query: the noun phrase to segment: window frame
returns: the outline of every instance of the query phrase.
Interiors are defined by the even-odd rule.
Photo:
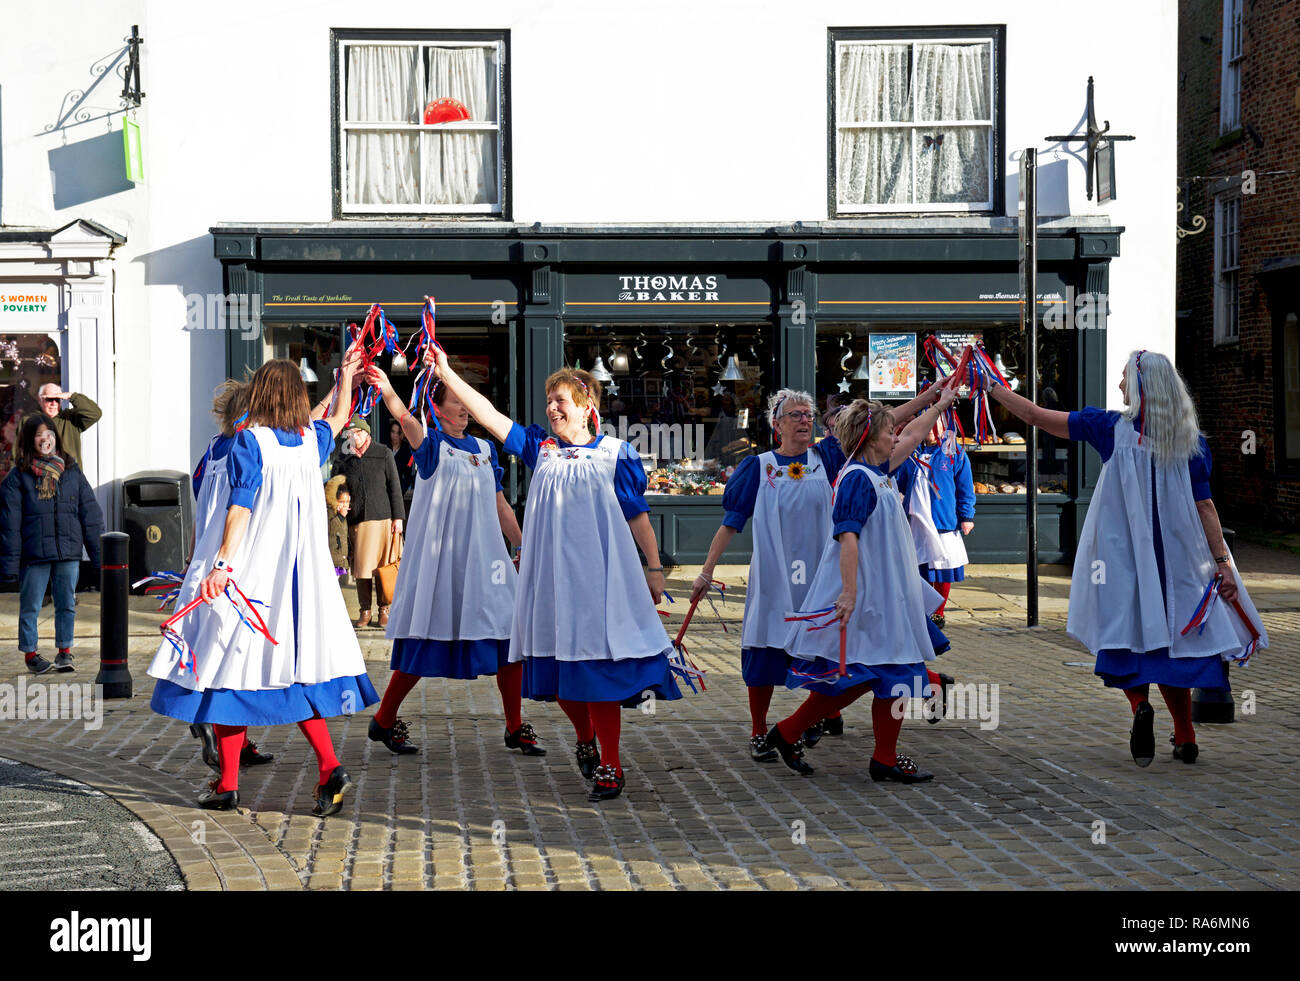
[[[1223,25],[1221,49],[1220,135],[1242,128],[1241,109],[1241,64],[1243,60],[1243,47],[1242,40],[1244,24],[1243,11],[1243,0],[1223,0]]]
[[[1235,190],[1216,195],[1214,202],[1214,286],[1213,341],[1215,346],[1239,343],[1240,339],[1241,227],[1242,194]],[[1227,262],[1224,254],[1225,244],[1230,238],[1233,262]],[[1228,225],[1229,214],[1233,217],[1233,228]]]
[[[933,214],[1002,214],[1005,209],[1005,105],[1006,25],[947,26],[946,27],[856,28],[828,28],[827,65],[827,109],[828,131],[827,199],[828,215],[833,219],[852,219],[876,215]],[[837,102],[839,87],[839,52],[844,45],[863,42],[925,43],[967,42],[985,40],[991,46],[990,101],[993,114],[988,122],[961,121],[945,124],[942,120],[930,121],[913,120],[905,126],[912,131],[912,193],[915,197],[917,130],[926,126],[976,125],[989,127],[988,149],[989,197],[983,202],[908,203],[896,205],[867,205],[849,210],[841,209],[838,193],[838,138],[840,131]],[[880,128],[873,124],[854,124],[862,128]],[[882,124],[883,128],[900,129],[904,126]],[[912,84],[913,101],[917,92]],[[913,58],[913,80],[915,76],[915,62]]]
[[[358,29],[332,28],[330,34],[331,82],[331,169],[333,219],[403,217],[509,221],[511,216],[510,30],[476,30]],[[343,86],[346,45],[359,43],[427,47],[447,47],[496,46],[498,52],[497,123],[473,121],[427,125],[420,123],[346,123]],[[410,132],[485,131],[496,129],[497,202],[485,204],[437,205],[433,204],[348,204],[344,201],[346,184],[346,132],[372,130]],[[423,182],[422,154],[425,140],[417,140],[417,166]],[[419,73],[421,89],[427,84],[424,71]]]

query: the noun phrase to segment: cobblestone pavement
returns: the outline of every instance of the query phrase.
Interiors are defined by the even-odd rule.
[[[1249,669],[1234,672],[1238,722],[1199,728],[1200,762],[1188,767],[1162,752],[1147,770],[1134,767],[1127,750],[1128,705],[1092,675],[1090,657],[1063,632],[1069,570],[1045,567],[1041,590],[1042,627],[1025,628],[1023,568],[979,565],[954,589],[946,627],[954,648],[939,664],[960,682],[987,685],[980,719],[906,722],[899,747],[937,775],[933,784],[908,787],[869,781],[870,711],[864,700],[847,710],[845,736],[827,738],[808,754],[818,771],[811,779],[748,759],[747,696],[739,675],[739,601],[721,609],[734,628],[726,634],[710,610],[698,612],[687,639],[692,655],[709,673],[709,692],[625,714],[622,759],[629,783],[622,799],[591,805],[573,759],[572,729],[555,705],[524,704],[550,755],[536,760],[505,749],[495,681],[422,681],[402,708],[421,755],[398,758],[365,737],[370,713],[329,720],[339,755],[357,783],[341,815],[321,820],[310,815],[316,771],[309,748],[295,726],[249,731],[276,763],[242,772],[240,811],[219,813],[196,810],[192,797],[210,776],[185,726],[148,710],[152,681],[145,675],[161,618],[141,599],[132,599],[130,662],[137,695],[106,704],[99,729],[77,720],[0,720],[0,754],[84,782],[120,801],[163,840],[191,889],[999,889],[1300,888],[1300,778],[1297,773],[1300,556],[1243,544],[1237,556],[1273,641]],[[97,661],[98,595],[80,595],[77,671],[26,684],[93,681]],[[9,652],[0,680],[10,686],[27,677],[15,653],[17,596],[0,595],[0,633]],[[370,675],[381,693],[388,680],[388,646],[377,629],[361,632]],[[669,580],[673,634],[695,569],[682,568]],[[771,721],[798,705],[796,693],[777,691]],[[744,568],[734,566],[719,573],[743,597]],[[1172,728],[1163,707],[1157,707],[1158,745]],[[46,607],[40,631],[48,648],[53,609]]]

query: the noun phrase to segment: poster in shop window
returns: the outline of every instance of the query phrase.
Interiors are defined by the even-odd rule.
[[[870,368],[869,397],[875,399],[910,399],[916,395],[917,387],[916,333],[877,334],[872,332],[869,336],[869,362]]]

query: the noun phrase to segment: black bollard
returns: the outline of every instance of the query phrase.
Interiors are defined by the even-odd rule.
[[[1234,723],[1235,705],[1231,691],[1210,691],[1194,688],[1191,695],[1192,719],[1193,723],[1220,724]]]
[[[129,536],[120,532],[106,532],[101,537],[101,662],[94,684],[103,685],[103,698],[131,698],[133,693],[132,681],[127,662],[129,566]]]

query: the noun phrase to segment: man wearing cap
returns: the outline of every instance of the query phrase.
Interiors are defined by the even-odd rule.
[[[359,417],[354,417],[343,432],[342,458],[335,472],[344,476],[351,495],[351,508],[348,517],[352,575],[356,578],[360,616],[353,624],[359,628],[369,626],[372,617],[373,579],[376,567],[385,563],[392,536],[401,534],[405,514],[400,478],[391,448],[372,440],[369,425]],[[380,602],[378,627],[387,626],[389,607]]]
[[[77,463],[78,468],[83,469],[81,450],[81,434],[101,419],[102,411],[96,403],[85,395],[62,391],[57,384],[47,383],[38,389],[38,400],[41,411],[48,421],[47,425],[56,433],[65,454]],[[65,400],[71,403],[68,408],[62,407]]]

